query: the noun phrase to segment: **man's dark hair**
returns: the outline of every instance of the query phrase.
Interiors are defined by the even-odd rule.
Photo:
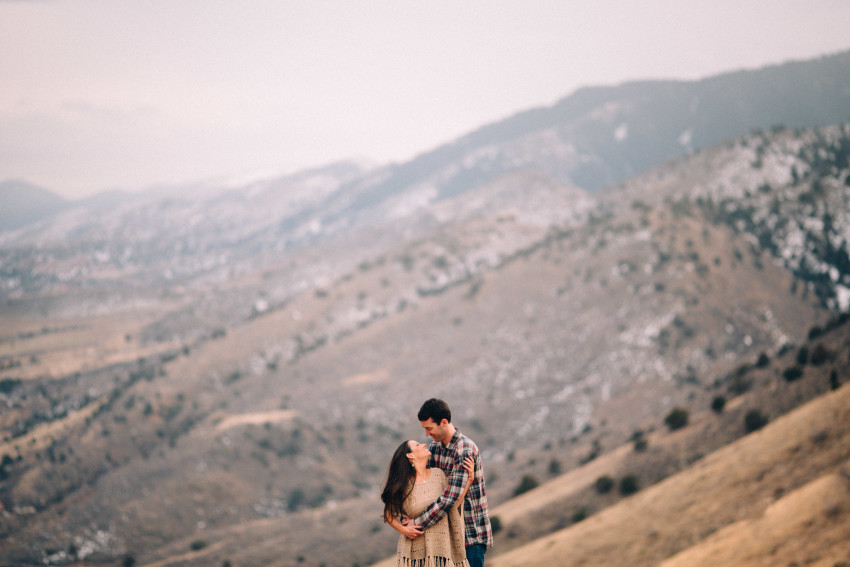
[[[443,400],[435,398],[432,398],[423,403],[418,413],[418,419],[421,421],[426,421],[430,418],[435,423],[439,425],[444,418],[451,424],[451,411],[448,404]]]

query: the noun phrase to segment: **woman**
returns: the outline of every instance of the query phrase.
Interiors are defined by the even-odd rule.
[[[438,522],[428,528],[419,536],[414,539],[405,536],[406,527],[401,524],[399,517],[414,518],[423,512],[438,498],[442,495],[448,485],[448,478],[440,468],[426,468],[431,454],[426,444],[410,440],[402,443],[396,450],[391,460],[387,480],[381,496],[384,506],[384,520],[401,533],[397,548],[397,566],[416,567],[468,567],[465,552],[462,512],[463,500],[473,480],[474,465],[471,459],[465,460],[464,467],[468,473],[468,481],[456,505]]]

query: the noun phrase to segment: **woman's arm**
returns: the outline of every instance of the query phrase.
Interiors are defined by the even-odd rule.
[[[457,503],[457,507],[462,513],[463,507],[464,499],[474,479],[474,461],[472,457],[466,457],[464,460],[464,468],[468,474],[467,482],[461,494],[458,499]]]
[[[384,515],[384,521],[401,534],[410,539],[414,539],[423,533],[422,529],[416,526],[411,521],[403,525],[397,518]]]

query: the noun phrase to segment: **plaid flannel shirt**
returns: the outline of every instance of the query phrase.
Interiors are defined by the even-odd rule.
[[[429,527],[443,518],[451,507],[456,505],[466,483],[468,474],[463,467],[464,458],[470,455],[474,459],[475,477],[465,498],[463,513],[465,532],[465,545],[485,544],[488,548],[493,546],[493,541],[486,495],[483,469],[478,448],[471,439],[457,431],[446,446],[434,441],[429,444],[430,455],[428,468],[438,467],[443,470],[450,480],[448,486],[442,495],[424,512],[414,520],[415,524],[423,529]]]

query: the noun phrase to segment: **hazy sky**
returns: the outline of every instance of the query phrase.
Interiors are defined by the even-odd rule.
[[[137,189],[153,184],[260,173],[282,173],[353,157],[379,163],[404,160],[484,125],[535,106],[549,105],[580,87],[649,78],[696,79],[721,72],[819,56],[850,48],[850,0],[417,0],[0,0],[0,179],[23,179],[73,198],[112,188]]]

